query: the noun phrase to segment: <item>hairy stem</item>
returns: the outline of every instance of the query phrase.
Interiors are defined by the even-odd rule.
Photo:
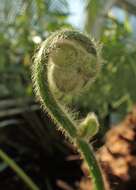
[[[78,139],[77,142],[77,146],[78,144],[79,149],[83,155],[84,158],[88,165],[90,174],[91,177],[94,185],[94,190],[104,190],[104,186],[102,174],[99,166],[96,159],[92,148],[87,142],[82,139]]]
[[[88,82],[88,81],[96,76],[96,72],[99,66],[96,60],[98,57],[95,46],[90,39],[83,35],[79,33],[74,31],[65,30],[63,31],[59,31],[52,35],[46,40],[43,42],[35,55],[34,59],[34,63],[32,68],[33,74],[33,82],[35,91],[38,98],[41,102],[44,108],[55,122],[59,129],[64,131],[65,135],[69,137],[70,141],[77,145],[78,148],[82,153],[85,160],[88,164],[90,173],[94,183],[94,190],[104,190],[104,186],[101,171],[93,153],[92,149],[89,148],[89,145],[85,139],[85,135],[88,140],[88,135],[92,136],[91,131],[95,133],[98,130],[91,130],[90,124],[94,123],[97,129],[97,125],[94,121],[94,116],[92,121],[90,118],[92,116],[88,116],[86,120],[82,123],[81,128],[82,134],[80,134],[76,123],[71,116],[71,115],[61,104],[55,96],[54,86],[59,91],[63,91],[63,93],[67,93],[75,91],[79,92],[79,89],[84,87]]]
[[[57,101],[54,97],[49,87],[48,83],[45,83],[45,81],[48,81],[47,76],[48,75],[45,75],[46,68],[43,70],[37,68],[37,79],[36,79],[40,94],[40,95],[42,98],[42,103],[44,107],[45,105],[47,112],[48,110],[49,115],[55,122],[56,123],[57,123],[59,127],[60,127],[64,126],[62,127],[68,132],[68,136],[69,134],[73,139],[76,135],[76,129],[73,122],[72,121],[64,112],[63,108],[59,105]]]

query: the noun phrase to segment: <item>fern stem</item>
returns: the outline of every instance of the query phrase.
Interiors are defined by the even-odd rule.
[[[89,148],[89,144],[79,134],[78,128],[75,122],[70,115],[66,110],[60,103],[55,96],[52,86],[56,85],[59,90],[64,90],[64,92],[67,92],[73,88],[72,90],[78,89],[77,86],[80,88],[84,87],[84,83],[85,85],[89,79],[95,77],[99,65],[93,61],[99,57],[97,51],[94,45],[90,39],[83,35],[75,31],[69,30],[62,30],[64,31],[59,31],[52,35],[46,40],[42,43],[34,57],[34,63],[32,67],[34,89],[38,98],[41,102],[45,110],[54,121],[59,129],[63,130],[69,138],[71,142],[78,145],[79,150],[81,151],[86,162],[88,163],[90,174],[93,180],[95,190],[104,190],[104,186],[101,171],[93,153],[92,149]],[[90,129],[90,122],[90,115],[81,126],[85,127],[84,131],[88,139],[88,135],[93,135],[88,131],[97,131]],[[70,76],[73,76],[73,80],[71,80]],[[51,70],[53,64],[54,70]],[[75,73],[74,69],[78,69]],[[97,127],[97,123],[94,127]],[[87,130],[88,126],[90,130]],[[70,83],[70,85],[67,84]]]
[[[49,87],[48,83],[46,83],[44,82],[49,80],[46,77],[45,73],[45,69],[41,70],[40,69],[37,73],[37,80],[36,78],[37,84],[39,89],[40,97],[42,97],[42,102],[44,109],[46,106],[46,110],[47,110],[49,114],[57,125],[61,127],[62,126],[68,132],[68,136],[75,138],[76,134],[76,126],[75,128],[74,124],[71,119],[67,117],[67,116],[64,112],[64,111],[60,106],[57,101],[54,97]]]
[[[86,142],[82,139],[78,139],[77,142],[77,144],[84,158],[84,159],[88,165],[91,178],[93,182],[94,190],[104,190],[104,185],[103,178],[100,167],[99,166],[94,154],[92,147]]]
[[[38,186],[34,183],[31,179],[22,169],[22,168],[19,167],[12,158],[10,158],[1,148],[0,151],[0,157],[9,167],[13,169],[16,173],[22,180],[30,190],[39,190]]]

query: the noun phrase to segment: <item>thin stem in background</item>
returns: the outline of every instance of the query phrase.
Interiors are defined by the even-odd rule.
[[[16,164],[14,160],[7,155],[1,148],[0,150],[0,157],[9,167],[13,169],[16,173],[28,187],[30,190],[39,190],[39,188],[26,173]]]

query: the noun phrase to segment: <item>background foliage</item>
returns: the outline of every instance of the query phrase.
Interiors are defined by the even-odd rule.
[[[58,0],[54,1],[50,0],[46,1],[42,0],[25,1],[21,0],[17,2],[10,0],[1,1],[1,16],[0,22],[1,26],[0,33],[0,75],[1,73],[0,94],[1,98],[7,97],[26,96],[32,96],[32,90],[30,76],[30,65],[35,48],[41,41],[47,37],[49,33],[58,29],[67,27],[71,27],[67,20],[69,13],[68,2],[65,0]],[[101,32],[99,35],[99,40],[104,44],[103,49],[103,55],[105,62],[103,63],[102,70],[97,80],[88,92],[79,99],[74,98],[74,104],[81,108],[83,113],[94,109],[99,114],[101,118],[104,118],[114,111],[118,112],[122,114],[130,110],[132,105],[136,102],[135,93],[136,67],[135,61],[136,51],[135,44],[133,40],[129,21],[129,17],[126,12],[126,18],[124,22],[120,22],[115,18],[107,14],[107,15],[103,22],[102,29],[99,28]],[[99,23],[99,16],[102,10],[108,11],[104,1],[97,2],[97,1],[86,1],[87,5],[86,12],[87,16],[84,25],[84,29],[90,36],[90,32],[95,29],[98,24],[93,25],[94,22]],[[109,6],[112,5],[111,0]],[[91,34],[95,37],[95,33]],[[93,22],[91,22],[93,18]]]
[[[78,166],[78,176],[72,176],[71,172],[74,166],[65,160],[64,156],[69,155],[69,150],[66,146],[66,142],[60,142],[59,138],[46,115],[41,112],[39,106],[34,101],[32,90],[30,71],[31,64],[35,49],[51,32],[64,28],[76,28],[67,20],[71,14],[69,7],[69,0],[0,0],[0,146],[23,167],[39,186],[51,190],[51,187],[55,180],[62,177],[61,169],[62,165],[71,168],[64,179],[71,177],[71,181],[77,177],[82,176]],[[131,13],[124,9],[125,16],[124,20],[120,21],[114,16],[110,12],[111,7],[125,1],[107,0],[85,0],[80,3],[85,5],[84,13],[85,19],[82,27],[84,32],[91,37],[95,38],[103,44],[102,54],[104,61],[100,72],[97,79],[89,89],[78,97],[73,97],[71,102],[73,107],[80,112],[81,117],[92,111],[96,112],[98,116],[104,131],[114,123],[118,122],[125,114],[131,110],[136,101],[136,47],[135,38],[131,27],[130,20]],[[10,178],[15,176],[9,172],[4,173],[8,166],[4,163],[0,162],[0,177],[1,187],[4,182],[4,188],[7,184],[11,184],[11,189],[15,189],[13,182],[18,183],[16,179]],[[58,170],[54,171],[55,166],[58,166]],[[11,179],[12,183],[8,183]]]
[[[65,21],[68,15],[68,6],[65,0],[58,1],[46,0],[48,1],[38,0],[18,0],[20,1],[7,0],[3,1],[1,0],[1,16],[0,23],[1,27],[0,32],[0,69],[1,79],[0,88],[1,94],[0,92],[0,97],[10,96],[14,97],[15,96],[24,96],[31,95],[30,67],[29,69],[34,50],[37,44],[47,37],[48,33],[63,27],[67,27],[71,26]]]

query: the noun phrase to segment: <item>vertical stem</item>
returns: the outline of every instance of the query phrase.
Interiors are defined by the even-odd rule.
[[[90,147],[88,143],[82,139],[77,139],[77,144],[80,150],[83,155],[84,158],[88,165],[89,169],[90,175],[92,178],[93,183],[94,187],[94,190],[103,190],[105,189],[104,186],[103,178],[100,167],[99,166],[97,161],[93,152],[92,147]]]
[[[28,175],[15,163],[14,160],[11,159],[4,151],[0,149],[0,157],[7,165],[13,169],[22,180],[28,187],[30,190],[39,190],[38,186],[34,183]]]
[[[88,61],[86,64],[86,56],[93,55],[98,59],[96,62],[96,71],[98,66],[100,57],[97,49],[91,40],[87,37],[75,31],[71,30],[63,30],[55,33],[46,40],[42,44],[35,56],[33,69],[33,82],[35,90],[37,96],[41,102],[44,108],[55,122],[59,129],[63,130],[73,143],[75,142],[82,153],[85,159],[88,164],[90,172],[94,185],[94,190],[104,190],[104,185],[102,176],[101,171],[96,160],[92,148],[91,150],[88,143],[80,138],[78,134],[78,129],[73,119],[67,110],[61,106],[61,103],[55,98],[55,94],[51,87],[53,86],[53,81],[55,85],[54,77],[49,77],[49,74],[52,74],[52,71],[50,71],[51,57],[52,53],[55,49],[58,50],[62,49],[62,52],[56,51],[57,59],[63,62],[68,61],[65,63],[72,62],[76,64],[73,70],[78,68],[83,69],[78,66],[82,66],[84,71],[84,64],[85,66],[85,71],[88,66]],[[66,56],[67,52],[65,48],[67,43],[68,56],[69,60],[64,60],[68,57]],[[73,51],[71,55],[71,48],[77,49],[77,51]],[[69,78],[67,82],[71,82],[71,77],[65,75]],[[61,46],[63,41],[65,42],[65,46]],[[55,59],[52,61],[55,67]],[[89,72],[90,78],[93,72]],[[58,80],[62,80],[56,72],[58,76]],[[84,72],[84,77],[86,78],[86,72]],[[84,61],[80,56],[85,57]],[[62,79],[64,84],[65,86],[65,80]],[[57,46],[60,41],[59,48]],[[62,76],[66,74],[62,72]],[[77,77],[74,76],[74,72],[72,77]],[[58,68],[58,62],[56,65]],[[92,136],[93,134],[88,133]],[[83,55],[81,53],[83,51]],[[75,58],[77,61],[75,62]],[[81,77],[80,73],[79,77]],[[81,86],[81,88],[83,87],[85,86]],[[88,122],[87,128],[89,124]],[[64,52],[63,50],[64,47]],[[90,66],[91,68],[91,63]],[[78,80],[78,76],[77,79]]]

